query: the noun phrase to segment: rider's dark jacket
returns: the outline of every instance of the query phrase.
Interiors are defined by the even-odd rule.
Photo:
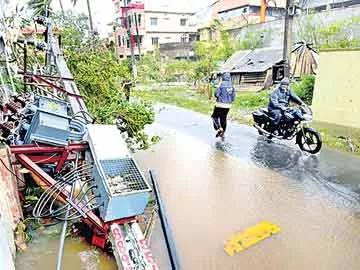
[[[294,92],[289,89],[287,90],[279,86],[277,89],[272,92],[269,103],[268,108],[269,111],[277,110],[281,110],[281,108],[288,107],[290,101],[294,102],[300,105],[304,103],[303,102]]]

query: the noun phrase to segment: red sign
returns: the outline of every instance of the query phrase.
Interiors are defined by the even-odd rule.
[[[137,223],[129,224],[133,233],[132,237],[136,237],[136,241],[133,242],[128,240],[127,237],[122,229],[122,225],[114,224],[111,225],[111,232],[114,240],[113,244],[115,245],[114,252],[116,252],[118,256],[115,256],[122,262],[120,262],[125,270],[133,270],[137,269],[132,260],[130,256],[130,249],[137,250],[141,253],[139,255],[146,264],[145,268],[141,268],[144,270],[159,270],[155,260],[149,247],[146,240],[143,235]]]
[[[114,224],[112,225],[111,226],[111,231],[115,241],[116,249],[118,252],[121,263],[124,269],[125,270],[131,270],[133,269],[133,265],[130,258],[129,253],[125,245],[125,241],[121,231],[120,225]]]

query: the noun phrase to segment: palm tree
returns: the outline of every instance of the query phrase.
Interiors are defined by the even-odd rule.
[[[59,0],[59,2],[61,10],[61,11],[63,18],[65,14],[64,11],[62,0]]]
[[[87,2],[88,13],[89,19],[90,29],[92,36],[94,33],[94,29],[93,24],[92,13],[91,9],[90,0],[86,0]],[[73,5],[75,6],[77,4],[78,0],[71,0]]]
[[[48,15],[49,10],[50,12],[50,7],[52,0],[30,0],[27,2],[29,7],[34,10],[36,16],[37,15]],[[87,2],[89,21],[90,26],[91,34],[94,34],[94,30],[93,23],[91,8],[90,4],[90,0],[86,0]],[[63,15],[64,15],[64,12],[62,0],[59,0],[60,7]],[[71,0],[71,1],[74,6],[77,4],[78,0]]]
[[[33,10],[34,10],[35,15],[41,15],[46,16],[50,10],[50,5],[52,0],[29,0],[27,3],[29,7]]]

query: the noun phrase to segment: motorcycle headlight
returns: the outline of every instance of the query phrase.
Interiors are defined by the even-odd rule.
[[[306,122],[307,121],[312,121],[312,115],[306,114],[303,115],[303,116]]]

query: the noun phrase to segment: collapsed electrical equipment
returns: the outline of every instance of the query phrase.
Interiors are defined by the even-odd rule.
[[[97,188],[96,192],[99,197],[102,204],[99,209],[100,215],[105,222],[134,216],[143,214],[150,196],[150,187],[139,169],[137,164],[130,154],[123,139],[116,126],[106,125],[87,125],[89,139],[88,138],[91,151],[95,165],[94,168],[94,177],[97,184]]]
[[[68,114],[68,104],[63,101],[43,96],[38,96],[33,101],[29,101],[25,107],[21,98],[13,98],[15,99],[2,105],[6,110],[6,117],[0,124],[0,128],[2,132],[2,137],[4,137],[12,144],[20,145],[25,144],[40,143],[57,146],[67,146],[69,141],[81,141],[85,133],[85,127],[81,122],[72,118]]]

